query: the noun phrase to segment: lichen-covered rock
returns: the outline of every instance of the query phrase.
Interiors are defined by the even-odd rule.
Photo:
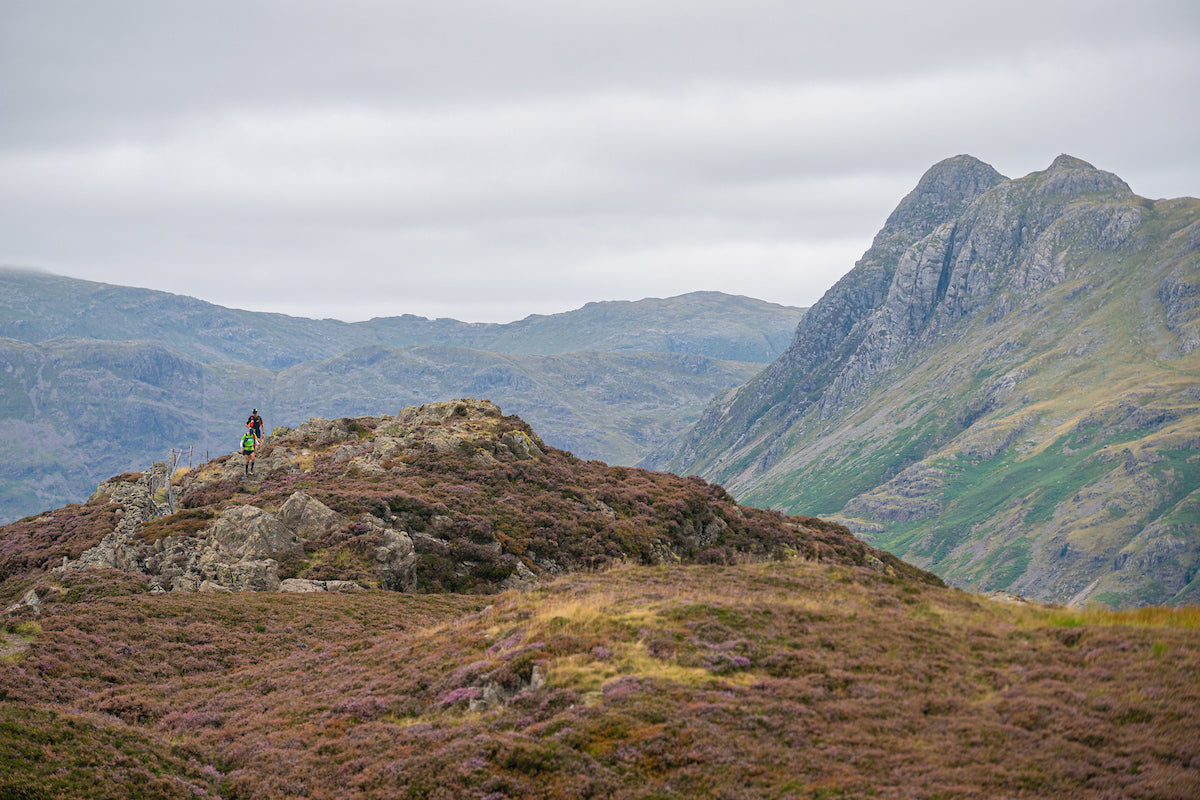
[[[499,444],[516,458],[520,460],[544,456],[541,451],[524,431],[510,431],[500,437]]]
[[[229,564],[215,564],[213,582],[234,591],[279,591],[280,581],[278,574],[278,563],[273,559],[252,559]]]
[[[407,533],[386,529],[382,532],[383,544],[376,548],[374,556],[381,577],[382,585],[388,588],[402,588],[411,586],[414,581],[414,572],[416,557],[413,541]]]
[[[279,559],[304,556],[303,546],[295,534],[286,527],[281,519],[275,515],[251,505],[245,505],[225,510],[214,522],[208,532],[209,546],[228,562],[270,558]]]
[[[331,530],[344,524],[345,520],[342,516],[311,496],[301,491],[297,491],[289,497],[279,511],[279,517],[282,523],[301,539],[312,539],[320,536]]]
[[[348,581],[328,580],[330,581],[290,578],[280,582],[278,591],[298,593],[329,592],[351,592],[366,591],[363,587],[356,583]]]
[[[9,614],[24,608],[31,608],[35,614],[40,614],[41,606],[41,600],[34,589],[29,589],[20,600],[12,604],[5,609],[5,614]]]

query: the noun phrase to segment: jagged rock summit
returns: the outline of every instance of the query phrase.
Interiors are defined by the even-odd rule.
[[[1200,361],[1200,202],[1190,198],[1152,201],[1135,195],[1123,179],[1064,154],[1044,170],[1011,181],[976,159],[961,155],[933,166],[894,211],[861,260],[802,318],[790,348],[749,384],[713,402],[685,437],[642,462],[643,466],[701,475],[720,482],[747,503],[842,518],[889,549],[970,589],[1016,591],[1044,601],[1131,604],[1186,601],[1199,586],[1200,526],[1195,511],[1200,489]]]
[[[118,476],[99,486],[88,503],[25,519],[4,529],[9,553],[0,563],[5,579],[49,568],[58,573],[99,568],[140,576],[151,592],[364,590],[490,592],[534,587],[542,576],[617,563],[729,563],[795,557],[850,563],[913,579],[937,582],[934,577],[858,541],[843,528],[820,520],[737,506],[721,488],[699,480],[586,461],[547,446],[521,419],[503,414],[492,402],[465,399],[406,408],[394,416],[310,420],[297,429],[275,428],[257,458],[253,474],[246,475],[243,456],[232,454],[171,477],[156,469]]]

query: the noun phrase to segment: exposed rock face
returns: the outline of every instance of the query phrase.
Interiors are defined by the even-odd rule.
[[[1069,254],[1066,244],[1082,239],[1095,249],[1114,250],[1124,244],[1141,220],[1141,207],[1077,205],[1071,202],[1081,193],[1117,192],[1129,194],[1129,187],[1115,176],[1067,156],[1059,156],[1047,171],[1031,181],[1003,183],[971,204],[961,215],[943,222],[900,254],[885,297],[849,336],[855,345],[821,395],[821,416],[827,418],[840,412],[848,402],[858,399],[876,376],[897,366],[914,349],[926,346],[955,327],[961,320],[989,306],[991,323],[1063,280]],[[1009,292],[1003,303],[994,304],[999,292]]]
[[[363,588],[353,581],[280,578],[280,566],[305,560],[305,544],[350,530],[374,543],[371,553],[372,582],[382,588],[409,592],[415,588],[418,550],[411,535],[367,514],[348,519],[303,491],[294,491],[275,513],[247,503],[226,508],[197,534],[146,539],[141,533],[143,524],[167,513],[152,501],[149,475],[134,483],[101,484],[96,494],[107,494],[126,510],[119,528],[94,547],[60,569],[107,567],[149,574],[159,591],[349,591]],[[300,464],[314,450],[324,451],[333,462],[344,462],[354,475],[388,474],[382,466],[418,443],[441,453],[457,453],[468,447],[482,463],[496,463],[497,458],[516,461],[545,458],[537,442],[522,430],[505,431],[491,443],[491,451],[478,449],[481,421],[500,418],[499,409],[487,401],[462,400],[407,408],[395,417],[363,419],[309,420],[295,431],[282,427],[273,431],[274,442],[255,467],[258,474],[283,474],[302,471]],[[497,589],[536,587],[537,576],[519,561]],[[242,457],[234,455],[213,463],[214,475],[225,482],[242,477]],[[426,551],[447,552],[448,542],[425,532],[416,534]],[[496,555],[501,547],[493,537],[490,547]]]
[[[686,437],[655,452],[641,463],[649,468],[667,468],[684,473],[690,471],[685,465],[700,463],[718,440],[726,451],[770,436],[767,432],[794,420],[828,391],[830,382],[839,377],[872,329],[872,317],[889,298],[900,261],[917,241],[959,216],[980,196],[1005,179],[989,165],[962,154],[933,166],[891,214],[863,258],[812,307],[798,325],[790,347],[762,373],[729,399],[714,401]],[[782,453],[769,450],[757,462],[762,467]],[[754,427],[739,431],[737,424],[726,420],[749,420]],[[911,293],[912,276],[898,281]]]
[[[15,611],[25,608],[32,609],[35,614],[41,613],[40,612],[42,602],[35,590],[31,589],[24,594],[20,600],[8,606],[3,613],[10,614]]]
[[[375,550],[375,559],[379,565],[384,584],[388,586],[405,586],[411,584],[411,568],[415,558],[412,540],[407,534],[386,529],[383,533],[383,544]]]
[[[344,523],[343,517],[303,492],[298,490],[280,507],[279,516],[284,525],[302,539],[311,539],[324,534]]]
[[[170,536],[149,541],[139,534],[140,525],[154,517],[148,506],[148,491],[144,483],[118,484],[111,499],[125,507],[125,514],[120,527],[98,545],[59,569],[78,569],[90,567],[107,567],[150,574],[158,590],[197,591],[274,591],[280,588],[278,568],[281,561],[304,557],[302,540],[275,515],[248,504],[228,509],[196,536]]]
[[[299,557],[303,555],[303,548],[295,534],[287,529],[277,516],[251,505],[243,505],[224,511],[210,527],[207,532],[208,546],[223,560],[233,562],[269,558]]]
[[[789,349],[756,379],[711,404],[687,436],[641,464],[718,481],[747,502],[799,512],[854,517],[857,528],[887,523],[874,541],[971,589],[1014,589],[1040,600],[1100,599],[1117,604],[1175,601],[1200,595],[1200,533],[1187,500],[1200,490],[1200,463],[1187,457],[1184,443],[1200,436],[1200,363],[1200,203],[1190,199],[1151,201],[1135,196],[1122,179],[1071,156],[1060,156],[1046,170],[1012,181],[967,156],[936,164],[897,208],[864,256],[805,316]],[[1143,565],[1140,577],[1110,566],[1127,555],[1122,563]]]
[[[85,552],[76,560],[63,567],[82,568],[95,567],[125,570],[136,570],[138,562],[135,555],[137,533],[141,524],[159,515],[159,510],[154,502],[150,487],[155,475],[151,472],[145,474],[135,482],[119,481],[99,484],[93,496],[109,494],[112,502],[119,504],[124,512],[117,528],[103,539],[100,544]]]
[[[279,587],[279,591],[301,593],[324,592],[355,592],[364,591],[363,587],[353,582],[333,580],[325,581],[289,578],[282,581]]]

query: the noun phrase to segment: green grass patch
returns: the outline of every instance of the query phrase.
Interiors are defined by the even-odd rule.
[[[1161,503],[1150,513],[1149,518],[1154,519],[1161,517],[1172,523],[1194,526],[1200,523],[1200,503],[1194,502],[1187,503],[1182,502],[1200,486],[1200,454],[1193,450],[1162,450],[1157,454],[1165,460],[1154,463],[1153,469],[1163,477],[1162,485],[1167,491]]]
[[[897,525],[879,538],[879,545],[900,555],[929,558],[936,572],[943,566],[950,550],[970,537],[972,531],[987,531],[1006,510],[1018,505],[1024,507],[1023,521],[1030,526],[1049,522],[1059,504],[1116,467],[1113,463],[1102,461],[1094,456],[1102,447],[1136,438],[1139,432],[1127,432],[1113,439],[1101,440],[1090,439],[1086,431],[1065,437],[1030,457],[1020,458],[1012,449],[989,461],[960,457],[940,460],[936,465],[945,471],[944,511],[934,518]],[[1023,573],[1029,562],[1028,544],[1015,544],[990,554],[986,563],[998,570],[989,581],[993,588],[1004,588]]]
[[[789,473],[769,482],[747,494],[745,500],[747,504],[780,509],[787,513],[828,514],[837,512],[853,498],[886,482],[907,467],[926,457],[936,441],[943,435],[946,424],[936,413],[929,413],[914,424],[899,432],[896,437],[879,446],[869,455],[858,452],[834,464],[823,463],[815,470]]]
[[[1200,629],[1200,607],[1192,606],[1177,608],[1157,606],[1111,610],[1098,606],[1081,609],[1066,610],[1052,607],[1035,607],[1028,612],[1036,623],[1059,627],[1073,628],[1087,626],[1148,628],[1169,628],[1192,630]]]
[[[988,576],[979,588],[984,591],[1007,588],[1028,569],[1031,560],[1030,543],[1024,539],[1019,539],[1003,547],[995,549],[989,553],[983,564]]]

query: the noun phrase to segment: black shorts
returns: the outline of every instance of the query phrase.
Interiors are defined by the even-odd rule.
[[[244,455],[253,456],[255,452],[254,450],[243,450],[242,453]]]

